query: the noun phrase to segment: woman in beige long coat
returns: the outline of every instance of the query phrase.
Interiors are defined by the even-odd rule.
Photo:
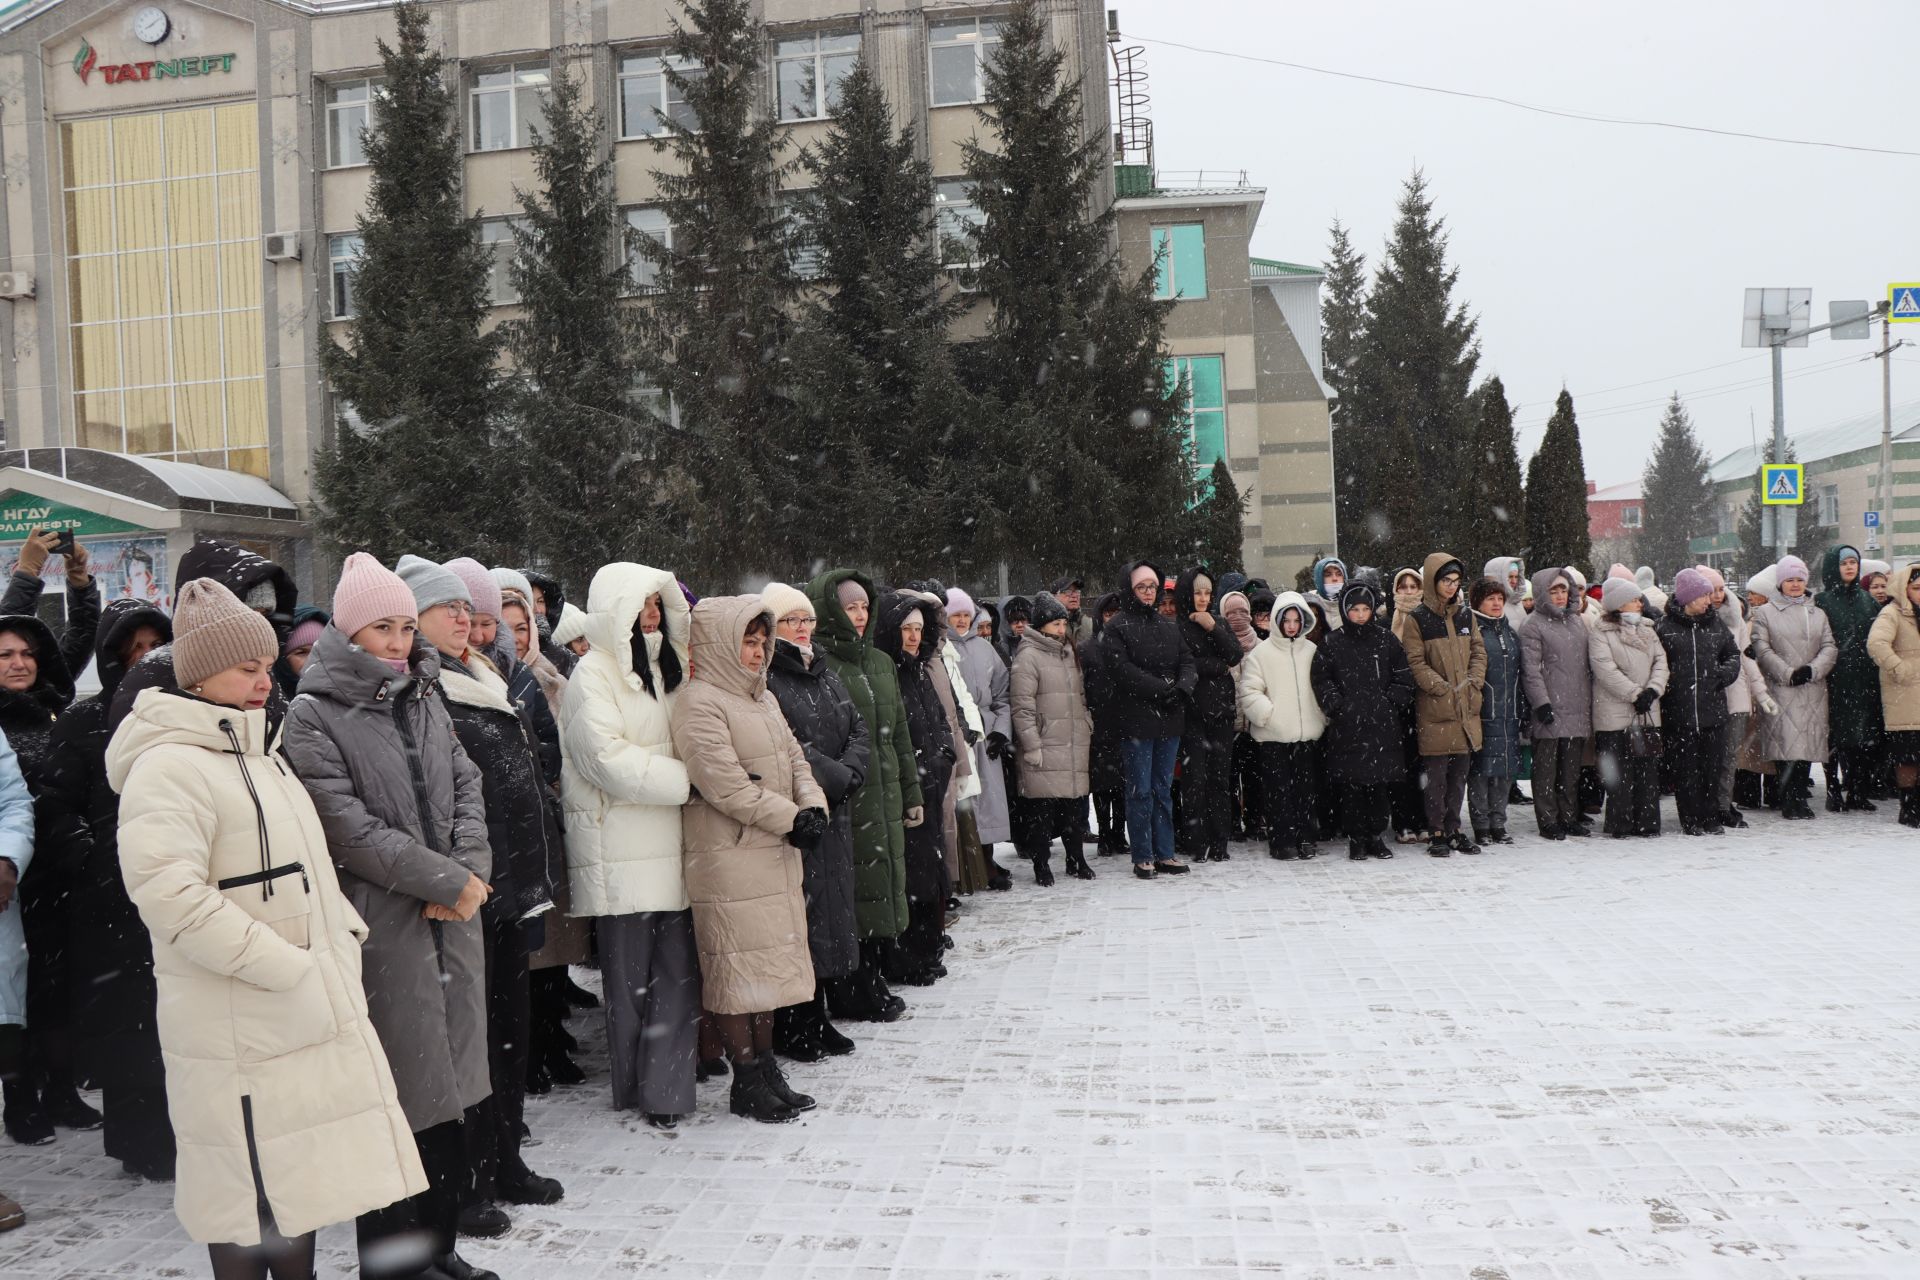
[[[1865,645],[1879,672],[1883,716],[1900,797],[1899,822],[1908,827],[1920,827],[1920,562],[1908,562],[1893,575],[1891,599],[1875,618]]]
[[[214,581],[198,580],[183,587],[174,621],[173,664],[180,690],[147,689],[111,739],[106,760],[110,784],[120,793],[119,857],[128,892],[152,935],[169,1110],[179,1144],[175,1210],[191,1238],[208,1244],[216,1280],[305,1280],[313,1271],[315,1229],[422,1193],[428,1184],[362,991],[360,949],[368,929],[340,891],[320,820],[304,786],[274,758],[265,709],[279,643],[266,621]]]
[[[1062,839],[1068,875],[1083,879],[1093,879],[1080,838],[1086,798],[1091,790],[1090,757],[1093,729],[1077,647],[1069,640],[1070,625],[1064,604],[1044,591],[1034,599],[1032,620],[1015,658],[1010,680],[1010,703],[1015,739],[1019,792],[1025,802],[1017,807],[1016,836],[1022,850],[1032,855],[1037,884],[1053,883],[1049,862],[1052,839]]]
[[[689,679],[673,712],[672,737],[693,789],[683,817],[684,873],[699,954],[703,1007],[712,1015],[733,1067],[731,1112],[770,1123],[790,1120],[815,1104],[789,1088],[772,1051],[775,1010],[812,999],[815,982],[809,951],[801,850],[814,848],[827,830],[827,801],[766,682],[774,618],[758,595],[706,598],[692,610]]]

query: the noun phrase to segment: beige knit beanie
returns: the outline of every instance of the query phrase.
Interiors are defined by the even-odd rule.
[[[256,659],[271,663],[279,654],[279,641],[265,617],[245,606],[228,588],[211,579],[194,579],[179,589],[174,615],[171,647],[176,683],[182,689],[192,689],[206,679],[243,662]]]

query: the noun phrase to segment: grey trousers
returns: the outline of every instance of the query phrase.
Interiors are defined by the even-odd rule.
[[[1723,815],[1733,808],[1733,796],[1740,748],[1746,737],[1751,713],[1730,714],[1724,737],[1724,752],[1718,779],[1717,794],[1717,812]]]
[[[1498,830],[1504,831],[1507,827],[1509,795],[1514,779],[1510,776],[1498,776],[1473,773],[1468,776],[1468,808],[1473,829],[1477,833]]]
[[[691,911],[637,913],[596,919],[605,1000],[614,1107],[685,1116],[695,1111],[695,1075],[701,992],[697,953]]]
[[[1461,817],[1471,762],[1470,754],[1463,753],[1456,755],[1422,756],[1423,796],[1429,833],[1439,832],[1449,835],[1459,834]]]
[[[1536,735],[1533,740],[1534,759],[1533,792],[1537,823],[1542,834],[1557,828],[1569,828],[1581,821],[1580,774],[1588,739],[1581,738],[1546,738]]]

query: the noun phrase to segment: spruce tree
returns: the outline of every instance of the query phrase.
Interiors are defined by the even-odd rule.
[[[1329,255],[1322,268],[1325,274],[1322,314],[1323,375],[1334,396],[1329,406],[1336,493],[1336,531],[1350,555],[1360,553],[1366,541],[1366,514],[1371,496],[1368,483],[1375,471],[1364,424],[1354,411],[1352,400],[1359,351],[1364,338],[1366,291],[1365,256],[1353,248],[1347,229],[1337,218],[1332,225]]]
[[[517,524],[501,517],[514,477],[501,473],[516,460],[513,451],[496,447],[497,336],[484,332],[491,256],[479,241],[477,220],[464,211],[458,75],[430,45],[426,6],[408,0],[395,6],[396,44],[379,43],[386,91],[365,140],[371,178],[367,211],[357,221],[364,254],[353,274],[355,313],[344,344],[323,340],[321,362],[334,391],[365,425],[336,422],[335,438],[318,452],[316,474],[323,535],[342,548],[366,549],[385,561],[407,551],[442,559],[461,554],[503,559],[519,557]]]
[[[1669,581],[1674,573],[1697,562],[1689,547],[1692,539],[1714,532],[1713,486],[1709,476],[1710,459],[1701,446],[1687,412],[1676,391],[1665,409],[1655,449],[1642,474],[1642,525],[1634,547],[1637,563],[1652,566],[1659,581]]]
[[[670,549],[677,567],[706,581],[726,581],[802,563],[815,531],[801,526],[794,504],[802,488],[839,481],[812,465],[812,446],[802,438],[788,383],[789,308],[798,292],[790,258],[789,223],[775,199],[790,165],[781,159],[782,133],[760,105],[765,36],[748,0],[684,0],[685,22],[675,20],[665,53],[694,71],[666,61],[664,75],[697,118],[695,129],[663,115],[652,145],[672,163],[652,171],[673,243],[640,236],[636,248],[656,269],[656,287],[641,309],[640,365],[650,381],[676,407],[687,444],[674,443],[658,461],[679,545]]]
[[[1206,496],[1193,507],[1193,522],[1195,533],[1192,562],[1207,566],[1217,580],[1221,574],[1243,570],[1243,522],[1246,500],[1237,490],[1226,461],[1223,457],[1215,461],[1210,473]]]
[[[985,222],[975,235],[979,295],[992,308],[985,338],[965,353],[967,380],[997,402],[997,438],[982,452],[979,481],[1006,522],[993,543],[1032,571],[1104,569],[1146,549],[1175,550],[1187,535],[1189,504],[1200,496],[1185,418],[1185,388],[1166,374],[1161,340],[1171,303],[1153,300],[1153,266],[1130,278],[1122,273],[1111,237],[1114,210],[1094,207],[1095,188],[1108,162],[1104,138],[1082,136],[1081,83],[1064,81],[1064,55],[1050,44],[1048,20],[1035,0],[1020,0],[1002,22],[1000,50],[986,73],[986,101],[979,114],[991,143],[974,140],[964,148],[966,173]]]
[[[935,191],[930,166],[918,157],[911,129],[898,129],[881,87],[863,57],[840,85],[835,121],[822,141],[801,158],[808,176],[807,219],[820,264],[819,288],[807,296],[792,346],[795,395],[822,475],[835,479],[801,490],[796,504],[816,559],[871,566],[894,582],[936,571],[950,581],[974,575],[986,567],[968,531],[997,528],[1004,518],[973,480],[981,461],[971,447],[982,412],[958,382],[946,334],[959,301],[944,291],[939,258],[928,224]]]
[[[659,425],[634,404],[637,341],[634,312],[622,301],[630,279],[625,226],[614,197],[610,159],[601,151],[602,122],[575,75],[560,69],[552,80],[545,127],[537,132],[532,158],[539,181],[536,190],[517,192],[526,214],[514,228],[517,254],[509,273],[524,314],[504,327],[516,375],[512,400],[526,476],[524,502],[516,508],[533,514],[528,537],[534,556],[566,580],[584,584],[603,563],[639,557],[660,542],[655,492],[646,458],[663,451]]]
[[[1481,565],[1497,556],[1517,554],[1527,537],[1526,502],[1511,405],[1506,400],[1503,383],[1497,376],[1486,379],[1474,392],[1475,439],[1472,449],[1461,553],[1469,557],[1469,565]]]
[[[1584,463],[1572,396],[1563,388],[1540,445],[1528,464],[1525,499],[1528,542],[1525,560],[1537,567],[1577,567],[1593,576]]]
[[[1405,183],[1395,223],[1365,303],[1363,338],[1357,355],[1345,414],[1361,428],[1351,460],[1363,499],[1375,508],[1385,472],[1412,465],[1421,479],[1423,540],[1426,549],[1458,546],[1464,527],[1475,422],[1468,399],[1479,356],[1476,320],[1452,298],[1459,271],[1447,264],[1444,220],[1435,216],[1422,171],[1416,170]],[[1398,417],[1417,448],[1412,459],[1370,446],[1387,436]]]

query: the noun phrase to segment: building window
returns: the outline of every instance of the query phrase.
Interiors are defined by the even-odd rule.
[[[1641,527],[1642,523],[1641,507],[1632,505],[1625,505],[1621,507],[1620,518],[1620,526],[1624,529],[1636,529]]]
[[[985,100],[985,74],[1000,46],[1000,25],[991,18],[933,22],[929,24],[930,66],[930,99],[934,106],[980,103]]]
[[[328,165],[332,168],[355,167],[368,163],[363,134],[374,125],[374,110],[382,93],[383,79],[360,79],[349,81],[328,83],[325,90]]]
[[[1840,522],[1840,509],[1838,486],[1826,486],[1819,491],[1818,522],[1821,526],[1837,526]]]
[[[523,63],[474,72],[471,91],[470,151],[483,152],[532,146],[534,130],[543,125],[549,73],[546,63]]]
[[[803,195],[788,195],[779,201],[781,235],[789,267],[796,277],[805,280],[817,279],[823,268],[823,254],[815,228],[812,202]]]
[[[974,199],[971,184],[963,179],[936,182],[935,193],[935,226],[940,263],[949,269],[972,267],[977,261],[976,235],[985,222],[985,215]]]
[[[363,255],[362,237],[357,234],[343,234],[328,237],[331,292],[331,311],[333,319],[349,319],[354,316],[353,293],[353,274]]]
[[[1196,223],[1152,227],[1151,242],[1156,258],[1155,299],[1203,299],[1207,296],[1206,281],[1204,226]]]
[[[705,73],[698,63],[653,53],[624,56],[620,61],[618,75],[621,105],[621,136],[628,139],[656,136],[667,132],[666,120],[688,131],[699,131],[698,113],[687,100],[683,88],[676,86],[667,74],[669,66],[685,80],[699,80]]]
[[[73,372],[73,443],[87,448],[163,457],[268,476],[259,163],[259,108],[249,102],[70,121],[59,125],[66,220],[70,359]]]
[[[774,62],[779,116],[782,120],[825,119],[834,114],[841,83],[851,71],[859,52],[859,34],[813,34],[776,41]]]
[[[637,237],[642,237],[659,245],[670,252],[673,247],[673,229],[664,210],[656,207],[629,208],[625,215],[628,228]],[[649,292],[659,287],[660,263],[645,255],[636,245],[629,255],[629,269],[633,288],[639,292]]]
[[[517,256],[517,244],[513,232],[515,227],[524,225],[526,219],[517,217],[482,218],[479,227],[481,243],[487,247],[492,257],[488,279],[488,291],[490,304],[497,306],[516,303],[520,300],[511,278],[511,268]]]
[[[1184,378],[1188,386],[1189,398],[1185,420],[1189,432],[1195,465],[1202,470],[1210,469],[1214,462],[1225,455],[1226,402],[1223,373],[1223,357],[1217,356],[1168,357],[1164,365],[1168,386],[1175,386]]]

